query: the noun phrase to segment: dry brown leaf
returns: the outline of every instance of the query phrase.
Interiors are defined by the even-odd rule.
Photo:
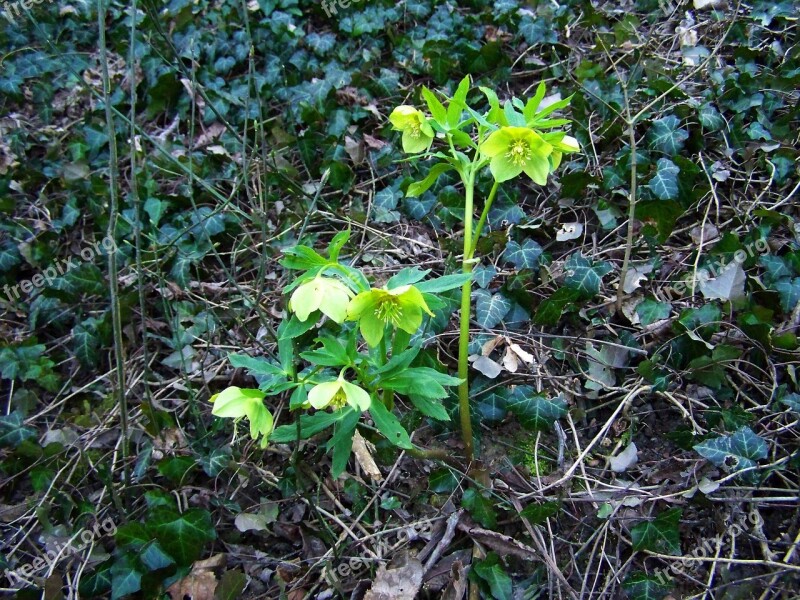
[[[369,448],[370,444],[362,437],[358,431],[355,431],[352,448],[357,461],[361,467],[373,481],[380,482],[384,479],[376,463]]]
[[[388,569],[383,565],[381,565],[371,588],[364,597],[364,600],[409,600],[415,598],[421,586],[423,577],[423,565],[417,558],[410,558],[406,556],[406,560],[403,566]]]
[[[214,595],[217,585],[217,581],[214,573],[208,570],[201,570],[197,571],[193,571],[186,577],[176,582],[166,590],[173,600],[210,600],[214,600]]]
[[[505,341],[505,337],[501,335],[498,335],[484,343],[481,349],[481,354],[484,356],[489,356],[494,350],[499,345]]]

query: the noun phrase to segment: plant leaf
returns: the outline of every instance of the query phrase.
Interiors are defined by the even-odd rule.
[[[634,551],[644,550],[677,556],[681,555],[679,530],[678,528],[682,512],[680,508],[672,508],[662,513],[652,521],[646,521],[638,524],[631,529],[632,546]]]

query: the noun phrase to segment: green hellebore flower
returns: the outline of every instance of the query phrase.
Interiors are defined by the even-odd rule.
[[[485,156],[491,158],[490,169],[496,181],[501,182],[512,179],[524,171],[535,182],[540,185],[545,185],[550,171],[550,163],[548,159],[554,148],[533,130],[523,127],[506,126],[499,129],[491,134],[480,146],[481,153]]]
[[[337,323],[342,323],[346,317],[348,303],[353,296],[353,292],[344,284],[340,280],[329,277],[318,276],[313,279],[299,286],[293,293],[289,302],[289,309],[295,313],[300,321],[305,322],[313,311],[319,310]]]
[[[254,441],[258,439],[259,435],[263,436],[260,443],[261,449],[267,446],[268,438],[273,428],[273,417],[263,403],[265,393],[255,389],[243,389],[233,386],[227,388],[221,392],[212,396],[210,400],[214,405],[211,413],[217,417],[238,419],[245,417],[249,420],[250,434]]]
[[[371,347],[377,346],[383,337],[385,326],[389,324],[412,334],[416,332],[422,323],[422,310],[433,316],[421,292],[415,287],[411,285],[404,285],[391,290],[383,289],[373,289],[359,294],[352,299],[348,307],[347,316],[348,320],[359,320],[361,334]]]
[[[423,113],[411,106],[406,105],[402,105],[395,108],[389,118],[395,130],[402,131],[402,144],[404,152],[411,154],[425,151],[429,148],[434,138],[434,132]]]
[[[346,403],[361,412],[368,410],[371,404],[371,398],[368,392],[356,385],[345,380],[340,373],[339,379],[318,384],[308,392],[308,401],[310,405],[319,410],[330,406],[335,410],[341,409]]]

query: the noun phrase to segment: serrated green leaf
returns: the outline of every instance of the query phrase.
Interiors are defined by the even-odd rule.
[[[673,508],[662,513],[653,520],[641,522],[631,529],[632,546],[634,551],[644,550],[677,556],[681,554],[679,530],[678,528],[682,512],[680,508]]]
[[[299,418],[301,426],[301,439],[306,439],[318,433],[331,426],[336,422],[348,416],[354,411],[351,407],[347,406],[334,412],[318,411],[311,415],[301,415]],[[292,424],[280,426],[274,430],[270,436],[270,440],[274,443],[286,443],[297,440],[297,425],[293,422]]]
[[[409,449],[413,448],[408,434],[399,421],[382,403],[379,399],[373,398],[369,411],[377,429],[394,445],[404,449]]]
[[[493,502],[482,492],[474,488],[468,488],[462,496],[461,505],[468,510],[474,520],[489,529],[494,529],[497,525],[497,517]]]

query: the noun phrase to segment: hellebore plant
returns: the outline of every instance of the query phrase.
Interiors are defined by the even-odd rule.
[[[468,376],[468,355],[472,273],[476,248],[500,183],[524,174],[537,184],[546,185],[548,175],[559,166],[563,154],[580,151],[575,139],[556,129],[569,123],[568,119],[550,119],[549,114],[568,105],[569,97],[539,110],[546,91],[543,83],[526,103],[513,97],[501,107],[495,91],[481,87],[490,109],[481,115],[467,104],[470,80],[466,77],[446,106],[426,87],[421,90],[431,116],[408,105],[396,107],[389,118],[393,128],[401,132],[404,152],[420,157],[436,159],[426,178],[407,187],[408,197],[426,192],[444,172],[456,170],[464,185],[464,235],[461,273],[426,280],[428,272],[413,267],[401,270],[380,287],[374,287],[363,272],[338,258],[350,232],[339,232],[329,244],[326,257],[301,244],[285,250],[282,266],[299,274],[283,291],[289,296],[288,313],[277,329],[277,359],[258,358],[240,354],[229,355],[232,366],[247,369],[259,381],[259,390],[230,387],[211,398],[214,415],[237,420],[248,418],[251,437],[265,447],[269,440],[279,443],[305,439],[333,428],[325,449],[332,452],[332,474],[336,478],[346,467],[357,430],[378,433],[396,446],[421,457],[435,454],[417,448],[393,411],[396,396],[403,398],[425,416],[446,422],[450,418],[441,400],[448,397],[447,387],[458,386],[460,421],[467,460],[474,458]],[[448,306],[437,294],[461,287],[458,378],[448,375],[433,350],[422,348],[426,317]],[[289,410],[303,412],[295,422],[273,429],[273,418],[263,399],[289,395]],[[487,167],[494,181],[476,225],[474,221],[475,183]],[[368,412],[374,427],[361,419]],[[438,139],[441,149],[430,149]]]
[[[265,447],[268,440],[279,443],[308,438],[330,428],[334,429],[325,449],[332,451],[332,474],[336,477],[346,468],[357,427],[368,428],[360,417],[368,412],[376,431],[398,447],[419,455],[426,453],[412,444],[411,437],[392,411],[396,394],[404,397],[423,414],[434,419],[450,420],[441,400],[449,396],[445,388],[457,385],[461,380],[447,375],[433,352],[422,348],[423,315],[447,306],[436,294],[460,287],[467,277],[460,274],[424,280],[429,272],[413,268],[404,269],[389,279],[383,287],[373,287],[362,272],[339,260],[340,250],[349,238],[349,231],[338,233],[329,245],[326,258],[307,246],[299,245],[285,250],[282,266],[300,273],[284,291],[289,297],[289,313],[277,329],[277,361],[232,353],[229,358],[233,366],[245,368],[259,381],[259,389],[228,388],[213,397],[212,415],[236,419],[249,419],[251,437]],[[273,418],[264,403],[264,398],[289,393],[290,411],[309,411],[292,424],[273,429]]]
[[[458,366],[460,420],[466,455],[470,461],[473,457],[473,441],[469,397],[468,366],[469,325],[471,302],[471,271],[476,261],[474,256],[478,241],[500,184],[524,173],[538,185],[545,185],[549,174],[559,166],[563,154],[578,152],[580,147],[574,138],[557,129],[570,123],[569,119],[554,119],[549,116],[557,110],[567,107],[571,98],[558,101],[540,109],[545,93],[544,83],[539,85],[534,96],[526,102],[514,98],[505,102],[502,109],[496,93],[489,88],[481,87],[490,109],[481,115],[466,104],[471,80],[465,76],[452,98],[445,98],[446,106],[427,88],[423,87],[421,92],[430,113],[430,118],[414,107],[404,105],[395,108],[390,117],[393,127],[402,132],[403,151],[438,160],[432,165],[426,178],[409,186],[406,195],[417,196],[428,190],[443,173],[452,170],[457,172],[464,186],[465,201],[462,270],[467,277],[462,286]],[[477,178],[487,165],[494,181],[474,229],[474,191]],[[441,150],[430,150],[435,138],[441,141]]]

